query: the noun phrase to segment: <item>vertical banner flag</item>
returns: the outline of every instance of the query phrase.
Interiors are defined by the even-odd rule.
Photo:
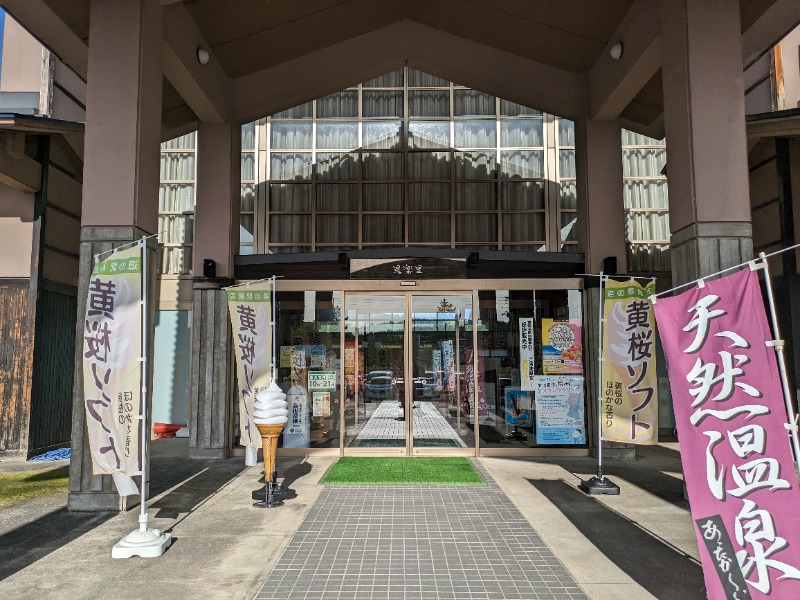
[[[271,282],[263,282],[246,287],[242,286],[228,290],[228,306],[232,325],[234,349],[236,359],[239,396],[240,444],[251,449],[261,448],[261,437],[253,420],[253,407],[256,394],[269,386],[272,375],[271,371],[272,355],[272,338],[270,330],[271,314]]]
[[[768,344],[772,337],[765,314],[757,273],[748,268],[673,297],[658,299],[653,307],[667,361],[686,484],[703,566],[707,594],[710,599],[757,598],[800,598],[800,495],[786,428],[787,418],[774,349]]]
[[[520,362],[521,390],[528,391],[534,391],[534,379],[536,375],[535,352],[534,323],[533,318],[519,318],[519,330]]]
[[[139,470],[139,417],[141,410],[141,344],[142,290],[141,281],[142,263],[141,248],[137,246],[113,253],[110,257],[96,264],[90,277],[84,327],[83,354],[84,400],[88,433],[94,474],[111,474],[119,484],[120,475],[135,475]],[[126,493],[117,485],[121,494],[136,493],[135,486],[131,481]]]
[[[601,418],[603,440],[640,444],[658,444],[658,426],[657,377],[655,351],[655,335],[652,308],[648,298],[655,293],[655,283],[651,282],[645,288],[635,281],[621,282],[607,280],[604,290],[604,321],[602,354],[604,358],[602,383],[603,407]]]

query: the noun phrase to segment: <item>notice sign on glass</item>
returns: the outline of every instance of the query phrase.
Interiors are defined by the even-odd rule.
[[[331,413],[330,408],[330,392],[320,392],[313,392],[312,399],[313,417],[329,417]]]
[[[308,379],[308,390],[312,392],[321,391],[335,391],[336,387],[336,371],[309,371],[307,375]]]
[[[533,318],[519,318],[520,369],[521,381],[521,390],[530,391],[534,390],[535,364],[535,359],[534,322]]]
[[[571,319],[567,321],[556,321],[552,319],[542,319],[542,350],[543,374],[570,374],[583,375],[582,353],[581,319]]]
[[[586,443],[584,400],[584,378],[580,376],[536,376],[535,381],[536,434],[536,444],[547,445],[581,445]]]
[[[505,387],[505,404],[506,424],[516,426],[531,426],[531,401],[529,392],[515,387]]]

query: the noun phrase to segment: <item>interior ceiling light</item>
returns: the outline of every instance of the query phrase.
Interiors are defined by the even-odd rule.
[[[207,64],[209,62],[210,58],[209,52],[205,48],[198,47],[197,52],[197,59],[200,64],[203,65]]]
[[[609,50],[609,54],[612,59],[617,60],[622,56],[623,52],[623,46],[622,42],[616,42]]]

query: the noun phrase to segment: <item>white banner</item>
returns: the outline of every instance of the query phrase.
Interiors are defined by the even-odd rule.
[[[246,454],[246,464],[251,466],[255,464],[256,449],[261,448],[261,437],[252,419],[255,396],[262,389],[268,387],[271,379],[272,341],[270,333],[271,311],[271,294],[269,281],[244,287],[243,286],[228,290],[227,295],[233,334],[233,342],[236,359],[239,398],[240,444],[250,449]]]
[[[139,473],[139,416],[141,412],[141,297],[142,256],[138,245],[115,253],[95,266],[90,277],[84,325],[83,353],[84,404],[94,474],[113,474],[121,495],[137,494],[136,486],[128,477]]]
[[[535,388],[535,352],[534,323],[533,318],[519,318],[520,352],[520,366],[521,384],[520,389],[524,391],[533,391]]]

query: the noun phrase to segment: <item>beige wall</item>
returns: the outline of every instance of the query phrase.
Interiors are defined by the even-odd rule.
[[[42,60],[43,47],[10,16],[6,14],[2,60],[2,71],[0,75],[0,92],[34,92],[39,93],[41,88]]]
[[[784,92],[782,109],[791,109],[800,108],[800,27],[796,28],[783,39],[780,44],[783,73],[783,84]]]
[[[0,183],[0,278],[26,278],[31,276],[31,255],[33,239],[33,216],[34,194],[22,192]]]

